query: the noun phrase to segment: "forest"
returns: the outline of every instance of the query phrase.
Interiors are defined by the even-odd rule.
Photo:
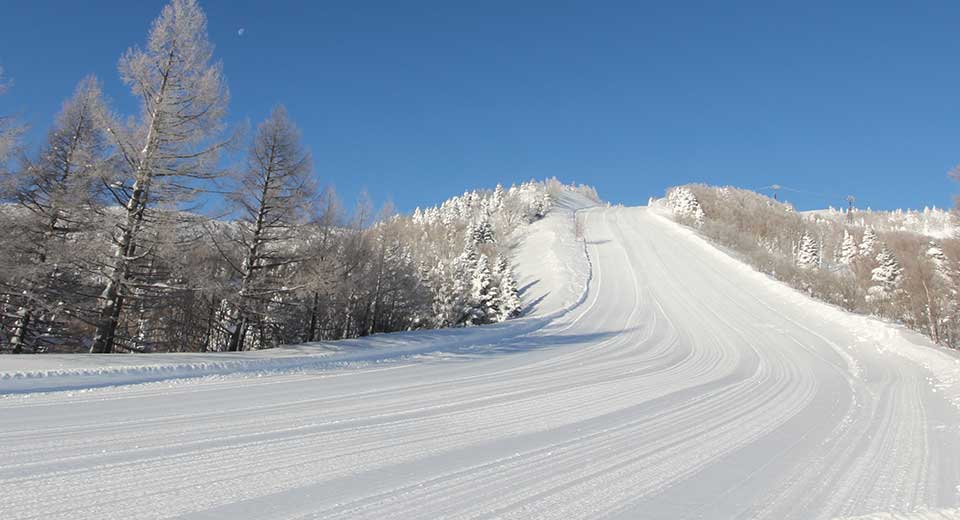
[[[554,180],[468,192],[411,215],[399,216],[390,205],[376,210],[366,196],[347,212],[332,187],[322,188],[293,117],[280,105],[251,132],[225,125],[230,90],[206,32],[206,16],[195,0],[172,0],[153,23],[144,46],[132,46],[120,57],[118,73],[140,105],[137,114],[116,113],[95,77],[82,78],[62,107],[43,142],[31,147],[22,142],[24,125],[9,115],[0,118],[0,205],[5,231],[0,240],[0,350],[13,353],[86,352],[236,351],[394,331],[494,323],[515,317],[522,311],[510,260],[510,233],[544,216],[560,183]],[[215,199],[228,209],[211,215]]]

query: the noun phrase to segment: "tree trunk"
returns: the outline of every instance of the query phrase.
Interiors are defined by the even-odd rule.
[[[19,309],[17,317],[14,326],[13,334],[11,340],[14,354],[19,354],[23,352],[23,348],[27,341],[29,328],[32,317],[32,313],[29,307],[25,306]]]
[[[160,112],[154,111],[151,115],[150,124],[137,168],[131,196],[126,206],[125,224],[119,241],[115,244],[114,255],[114,265],[109,269],[108,282],[101,296],[100,311],[94,338],[90,353],[112,353],[121,310],[123,304],[122,285],[126,280],[130,264],[136,249],[135,236],[139,229],[146,205],[147,193],[152,179],[151,164],[158,144],[156,141],[160,123]],[[171,49],[165,68],[154,106],[161,107],[167,92],[170,71],[174,60],[174,54]]]
[[[249,323],[246,317],[241,317],[231,334],[228,349],[231,352],[237,352],[243,350],[247,330]]]
[[[127,205],[126,214],[126,224],[122,231],[121,237],[115,246],[114,259],[114,265],[110,267],[107,284],[102,293],[96,331],[90,353],[112,353],[114,349],[115,338],[123,303],[122,285],[126,280],[128,273],[129,263],[135,252],[134,234],[142,214],[141,199],[143,192],[139,180],[135,183],[133,195]]]
[[[310,342],[316,341],[316,331],[318,323],[319,301],[319,292],[314,292],[311,307],[311,314],[307,337],[307,341]]]

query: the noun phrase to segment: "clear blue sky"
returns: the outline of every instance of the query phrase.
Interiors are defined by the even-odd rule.
[[[960,187],[945,175],[960,158],[960,2],[660,2],[260,1],[201,0],[232,92],[231,119],[262,120],[274,103],[284,103],[302,128],[321,180],[335,185],[347,203],[366,187],[378,202],[391,197],[401,210],[434,203],[462,190],[549,176],[596,185],[603,197],[614,202],[639,203],[675,184],[696,181],[756,188],[776,183],[820,195],[788,195],[801,209],[840,203],[847,192],[875,208],[947,206]],[[41,135],[59,105],[84,74],[97,73],[117,108],[131,112],[134,104],[116,74],[116,61],[125,47],[142,42],[163,1],[90,1],[6,0],[0,7],[0,63],[15,81],[15,89],[0,98],[0,113],[17,112]]]

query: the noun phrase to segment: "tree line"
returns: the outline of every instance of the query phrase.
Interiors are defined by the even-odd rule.
[[[0,117],[1,214],[6,229],[0,240],[0,347],[13,352],[74,352],[235,351],[393,331],[490,323],[516,317],[522,309],[508,254],[510,232],[548,212],[556,181],[469,192],[409,216],[399,216],[388,206],[377,213],[364,197],[347,213],[331,188],[320,189],[315,180],[311,157],[302,145],[300,131],[284,107],[278,105],[247,139],[223,123],[230,95],[206,31],[206,16],[195,0],[171,0],[154,23],[144,47],[133,46],[120,57],[119,74],[140,104],[136,116],[117,115],[105,100],[96,77],[84,78],[62,107],[39,151],[28,155],[18,143],[23,128],[10,117]],[[222,190],[232,218],[214,218],[191,212]],[[243,164],[224,166],[226,151],[246,149]]]
[[[853,311],[897,321],[930,337],[934,342],[960,349],[960,238],[936,238],[906,229],[934,229],[942,234],[957,227],[956,217],[942,211],[884,213],[873,211],[832,212],[804,215],[797,212],[790,205],[747,190],[694,184],[668,189],[667,201],[677,221],[699,229],[703,235],[735,251],[757,269],[817,298]]]

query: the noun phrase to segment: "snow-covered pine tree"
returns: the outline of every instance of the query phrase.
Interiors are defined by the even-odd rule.
[[[536,195],[530,208],[530,215],[527,221],[532,222],[541,219],[546,215],[550,208],[552,203],[549,194],[545,193],[541,193]]]
[[[861,242],[858,248],[860,256],[865,257],[873,257],[877,254],[876,250],[879,239],[878,236],[872,227],[868,227],[865,231]]]
[[[448,306],[450,314],[446,321],[453,326],[473,324],[478,311],[478,303],[473,297],[473,278],[478,268],[479,256],[472,236],[468,233],[464,238],[464,248],[462,253],[453,260],[451,268],[448,272],[450,281],[447,295],[450,302]]]
[[[796,262],[797,266],[806,269],[812,269],[818,267],[820,262],[820,250],[819,245],[816,240],[811,237],[806,231],[801,238],[797,249]]]
[[[700,227],[705,223],[705,214],[699,202],[693,192],[688,187],[679,187],[672,190],[668,193],[668,201],[672,208],[675,217],[682,221],[688,222]]]
[[[499,300],[497,306],[499,313],[497,321],[503,321],[519,316],[522,309],[517,283],[514,277],[512,269],[507,258],[502,255],[498,255],[495,266],[496,268],[495,276],[498,286],[498,296]]]
[[[473,305],[473,316],[469,323],[474,324],[483,324],[497,321],[499,315],[497,307],[498,299],[498,289],[494,284],[486,255],[480,254],[471,280],[471,298]]]
[[[504,204],[505,192],[504,188],[502,184],[498,183],[495,188],[491,205],[491,209],[496,212],[500,211],[503,207]]]
[[[884,245],[876,257],[878,266],[872,270],[872,274],[871,279],[878,284],[888,289],[893,289],[899,282],[902,271],[900,264],[889,248]]]
[[[853,236],[848,230],[844,229],[843,237],[838,257],[838,261],[841,265],[848,266],[852,265],[853,261],[860,255],[856,241]]]
[[[495,243],[495,236],[493,228],[489,218],[485,214],[473,230],[473,238],[475,243],[480,244],[491,244]]]
[[[883,315],[887,302],[891,300],[897,291],[901,281],[902,272],[902,268],[899,262],[890,249],[886,245],[882,245],[879,252],[876,257],[877,266],[871,271],[871,279],[875,284],[868,289],[868,299],[878,305],[880,314]]]

